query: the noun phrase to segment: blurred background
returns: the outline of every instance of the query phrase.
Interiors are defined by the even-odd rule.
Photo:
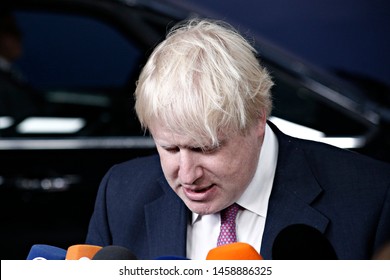
[[[379,160],[390,162],[390,42],[390,3],[383,0],[310,1],[306,0],[223,1],[189,0],[143,1],[125,0],[1,0],[0,5],[0,157],[0,259],[25,259],[32,244],[46,244],[66,248],[71,245],[83,243],[99,183],[109,167],[116,163],[156,152],[153,141],[141,130],[132,108],[134,103],[132,95],[139,72],[154,46],[163,39],[167,29],[176,22],[197,15],[228,21],[252,41],[259,53],[259,58],[270,71],[277,85],[273,89],[275,107],[270,119],[285,132],[294,136],[324,142],[361,153]]]
[[[249,30],[307,61],[329,71],[347,75],[352,77],[369,79],[390,86],[390,2],[385,0],[322,0],[318,1],[302,0],[289,1],[285,0],[247,0],[243,1],[235,0],[216,0],[212,1],[202,0],[170,0],[173,2],[197,11],[208,14],[214,17],[227,20],[243,30]]]

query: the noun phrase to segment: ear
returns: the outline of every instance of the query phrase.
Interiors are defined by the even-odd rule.
[[[264,136],[266,123],[267,119],[266,115],[267,115],[264,109],[263,109],[256,125],[257,129],[258,135],[262,137]]]
[[[261,116],[261,122],[262,120],[264,127],[267,121],[267,117],[268,117],[265,109],[262,109]]]

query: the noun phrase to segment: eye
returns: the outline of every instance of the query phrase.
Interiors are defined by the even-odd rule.
[[[162,147],[164,150],[170,153],[176,153],[180,151],[180,148],[176,146],[171,146],[173,147]]]
[[[220,142],[215,145],[205,146],[202,148],[202,152],[206,154],[214,154],[218,152],[226,145],[227,141],[225,140],[220,140],[218,141]]]
[[[203,153],[204,152],[204,148],[198,147],[191,147],[190,150],[197,153]]]

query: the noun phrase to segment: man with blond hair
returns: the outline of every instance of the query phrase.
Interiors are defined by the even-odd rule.
[[[256,57],[256,52],[246,39],[227,23],[204,19],[191,19],[174,27],[163,42],[156,47],[141,72],[135,93],[136,111],[142,126],[151,133],[158,151],[157,155],[133,160],[113,166],[102,181],[89,227],[87,243],[102,246],[114,244],[126,247],[141,259],[151,259],[166,255],[174,255],[195,259],[204,259],[210,250],[226,241],[226,237],[220,239],[220,231],[227,212],[234,222],[234,241],[251,244],[266,259],[272,258],[272,246],[277,235],[286,227],[296,224],[305,224],[321,232],[329,241],[340,259],[367,259],[390,238],[390,166],[355,153],[319,143],[293,138],[282,133],[268,120],[272,107],[271,90],[273,83],[269,74]]]

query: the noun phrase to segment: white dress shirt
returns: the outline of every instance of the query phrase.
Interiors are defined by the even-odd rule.
[[[264,140],[261,150],[258,165],[254,177],[245,191],[236,203],[244,208],[238,212],[236,220],[237,236],[237,241],[247,243],[251,245],[260,253],[261,242],[267,213],[268,203],[272,188],[277,161],[278,151],[278,140],[270,127],[266,125]],[[220,214],[218,213],[207,215],[200,215],[192,212],[192,220],[187,227],[187,257],[190,259],[197,259],[202,260],[206,259],[207,253],[216,246],[220,228]]]

